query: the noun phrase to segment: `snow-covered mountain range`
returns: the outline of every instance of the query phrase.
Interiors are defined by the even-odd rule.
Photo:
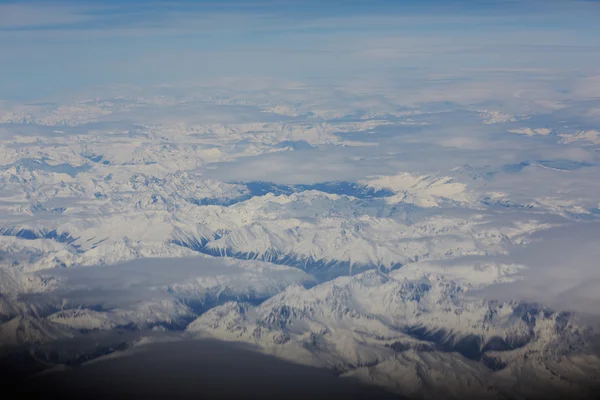
[[[472,289],[514,278],[520,267],[515,265],[452,266],[448,274],[441,266],[419,262],[387,274],[377,271],[368,271],[352,277],[339,278],[309,289],[297,285],[289,287],[258,306],[237,302],[232,302],[213,308],[188,325],[187,331],[226,340],[243,341],[258,345],[267,352],[299,362],[332,369],[344,376],[351,376],[389,386],[400,394],[422,398],[509,398],[516,395],[523,396],[539,395],[539,380],[548,380],[547,393],[590,395],[594,389],[593,378],[599,373],[598,360],[589,346],[598,333],[587,326],[572,313],[552,311],[539,306],[524,303],[488,301],[469,295]]]
[[[596,326],[591,316],[551,307],[513,288],[522,283],[535,286],[535,274],[545,273],[537,260],[520,255],[548,232],[588,227],[593,236],[600,213],[595,131],[589,127],[548,129],[536,116],[518,115],[476,106],[454,109],[455,105],[414,108],[365,106],[363,111],[347,111],[347,104],[252,100],[252,96],[239,100],[150,97],[94,99],[63,106],[0,104],[0,335],[1,350],[73,342],[99,332],[134,331],[174,331],[193,338],[209,337],[252,344],[267,353],[380,385],[405,396],[433,398],[527,398],[542,395],[593,394],[600,370]],[[596,278],[584,253],[563,266],[552,266],[575,292],[583,282],[590,294]],[[463,132],[477,131],[496,145],[482,146],[480,136],[449,132],[453,111],[466,121]],[[506,288],[515,298],[493,298],[489,288]],[[57,364],[48,356],[35,356],[46,368]]]

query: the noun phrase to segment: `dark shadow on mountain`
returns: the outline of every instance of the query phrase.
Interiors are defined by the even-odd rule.
[[[485,353],[490,352],[503,352],[521,348],[528,344],[532,338],[533,332],[521,337],[504,338],[497,336],[486,339],[478,335],[470,335],[458,336],[444,329],[430,330],[426,327],[420,326],[414,326],[405,328],[405,333],[414,338],[427,343],[412,344],[414,343],[395,342],[389,346],[397,352],[409,351],[407,350],[428,351],[455,352],[471,360],[482,362],[485,366],[494,371],[500,370],[508,366],[505,362],[497,358]]]
[[[381,389],[361,384],[353,380],[336,377],[329,371],[293,364],[246,349],[241,346],[215,341],[185,341],[153,344],[141,347],[139,352],[70,369],[43,375],[9,384],[15,390],[16,398],[69,399],[73,398],[110,399],[185,399],[189,398],[208,399],[218,398],[223,399],[330,399],[334,398],[355,399],[390,399],[399,398]]]
[[[331,261],[319,260],[298,256],[294,254],[283,254],[273,251],[269,251],[261,254],[253,252],[236,252],[226,249],[224,250],[207,246],[210,240],[203,238],[200,240],[189,236],[186,240],[174,240],[170,243],[180,246],[185,247],[200,253],[216,257],[230,257],[242,260],[256,260],[293,267],[297,268],[313,276],[319,282],[323,282],[331,280],[341,276],[354,275],[370,270],[377,269],[381,269],[384,267],[373,264],[361,264],[344,261],[335,260]],[[401,268],[404,264],[396,263],[385,269],[389,271]],[[215,235],[213,240],[222,237],[219,235]]]

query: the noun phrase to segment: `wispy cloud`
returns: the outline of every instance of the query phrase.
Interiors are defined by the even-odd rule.
[[[98,7],[86,6],[78,6],[74,4],[51,4],[47,3],[15,4],[0,4],[0,29],[24,29],[41,28],[54,29],[76,24],[84,23],[93,20],[93,15],[89,13]]]

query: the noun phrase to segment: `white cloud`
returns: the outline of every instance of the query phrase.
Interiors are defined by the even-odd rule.
[[[520,274],[524,279],[511,283],[501,284],[489,288],[482,293],[489,297],[504,300],[521,300],[539,302],[561,310],[573,310],[596,315],[600,315],[600,271],[597,266],[600,255],[600,248],[597,243],[600,232],[600,225],[596,223],[573,224],[542,231],[533,235],[531,244],[523,249],[517,250],[510,256],[511,260],[528,267]]]

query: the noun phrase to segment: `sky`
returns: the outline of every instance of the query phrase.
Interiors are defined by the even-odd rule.
[[[372,80],[375,75],[385,80],[426,79],[439,75],[458,77],[468,71],[498,70],[527,72],[568,69],[570,74],[583,74],[600,61],[600,52],[595,39],[600,36],[597,20],[600,15],[600,1],[484,0],[480,1],[438,0],[412,1],[249,1],[177,1],[173,2],[104,0],[100,1],[0,1],[0,92],[3,99],[37,99],[104,85],[132,84],[141,86],[209,81],[226,77],[275,77],[313,82],[340,82]]]

